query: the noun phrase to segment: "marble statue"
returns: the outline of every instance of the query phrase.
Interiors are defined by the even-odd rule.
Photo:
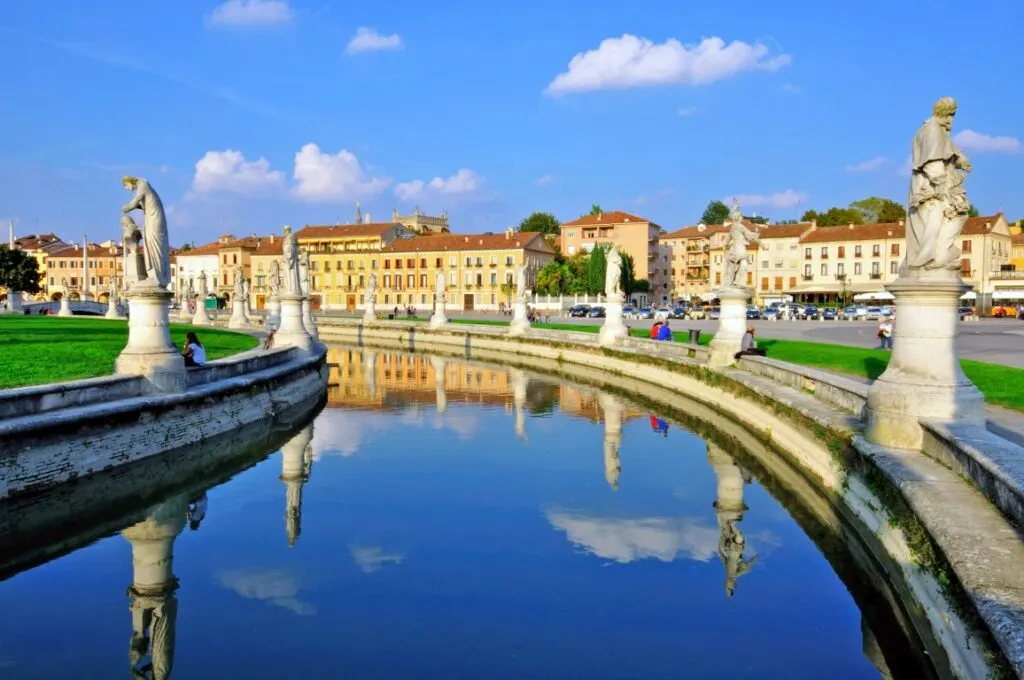
[[[435,293],[438,301],[445,302],[445,289],[446,289],[444,272],[438,271],[435,277]]]
[[[189,301],[193,300],[196,296],[196,291],[194,285],[194,279],[190,278],[188,282],[187,287],[185,293],[186,300]]]
[[[517,301],[525,301],[526,297],[526,265],[518,267],[517,274],[516,293]]]
[[[747,249],[749,245],[759,243],[759,235],[754,231],[748,228],[743,224],[740,214],[738,201],[734,201],[733,209],[730,218],[730,228],[726,245],[725,268],[723,283],[723,288],[741,288],[746,286],[746,274],[749,266]]]
[[[296,295],[300,295],[302,291],[302,287],[299,268],[299,250],[296,237],[292,231],[290,226],[284,226],[284,232],[283,251],[286,276],[284,285],[286,293]]]
[[[108,303],[112,305],[116,304],[118,292],[117,285],[117,280],[115,276],[110,276],[108,283]]]
[[[279,261],[275,259],[271,263],[271,267],[270,274],[268,278],[268,283],[271,296],[275,297],[279,295],[281,287],[281,270]]]
[[[243,299],[244,291],[244,269],[242,265],[237,265],[234,272],[233,287],[233,291],[234,299],[240,301]]]
[[[200,301],[196,304],[204,304],[208,295],[207,276],[205,271],[201,271],[198,277],[198,289],[196,294]]]
[[[963,184],[967,173],[973,169],[962,151],[952,142],[951,131],[958,106],[953,98],[945,97],[934,103],[932,116],[924,123],[915,136],[912,144],[911,179],[906,235],[907,243],[903,275],[919,276],[920,270],[959,270],[961,253],[956,244],[968,215],[969,204]]]
[[[613,246],[608,249],[606,256],[607,261],[606,265],[605,288],[605,294],[609,297],[622,295],[621,285],[622,259],[616,247]]]
[[[364,294],[364,304],[372,304],[375,300],[375,295],[377,287],[377,273],[370,273]]]
[[[304,295],[309,295],[310,287],[310,263],[308,251],[299,251],[298,256],[298,262],[299,280],[300,286],[299,291]]]
[[[145,254],[146,278],[163,289],[171,283],[170,264],[170,246],[166,218],[161,200],[146,179],[127,176],[122,179],[123,186],[127,189],[136,191],[134,197],[122,207],[122,212],[126,213],[139,208],[144,212],[143,235],[143,246]]]
[[[740,204],[738,199],[734,198],[732,203],[732,207],[730,211],[729,217],[730,223],[742,222],[742,213],[740,208]]]
[[[142,233],[131,216],[125,214],[121,215],[122,245],[124,251],[125,265],[124,277],[125,281],[125,289],[129,288],[135,283],[146,278],[146,267],[143,252],[140,247],[142,239]]]
[[[244,279],[242,289],[242,295],[241,299],[244,304],[244,308],[248,308],[251,295],[251,289],[250,282]]]
[[[66,277],[61,277],[61,284],[62,288],[66,291],[68,290],[68,282]]]

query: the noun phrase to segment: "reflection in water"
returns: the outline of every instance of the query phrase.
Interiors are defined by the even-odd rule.
[[[717,481],[717,497],[714,505],[720,533],[718,553],[726,569],[725,587],[727,595],[731,598],[735,592],[737,579],[751,570],[757,559],[757,555],[746,561],[743,556],[746,545],[746,540],[738,525],[747,509],[743,497],[743,486],[750,481],[748,475],[735,464],[732,458],[713,443],[708,442],[708,459],[713,467]]]
[[[168,500],[153,508],[146,519],[124,530],[121,535],[130,542],[132,550],[133,580],[128,592],[132,617],[132,631],[129,649],[129,658],[132,677],[155,680],[169,679],[173,664],[177,600],[175,594],[179,584],[172,571],[173,543],[184,527],[188,510],[188,500],[182,496]]]
[[[294,546],[301,532],[302,494],[303,485],[309,480],[313,458],[312,440],[313,436],[313,425],[309,424],[281,448],[282,468],[280,479],[286,483],[286,511],[285,518],[288,543],[290,547]]]
[[[435,356],[430,358],[431,365],[434,371],[435,389],[435,401],[438,413],[444,414],[447,409],[446,376],[446,363],[444,359]]]
[[[389,553],[379,546],[351,546],[350,551],[353,558],[363,572],[367,574],[377,572],[386,564],[401,564],[405,556],[399,553]]]
[[[625,564],[639,560],[652,558],[665,562],[671,562],[681,555],[698,562],[707,562],[715,555],[718,542],[718,531],[696,519],[657,517],[625,518],[599,517],[582,512],[557,509],[546,512],[547,520],[556,528],[565,532],[568,540],[585,551],[602,558]]]
[[[295,577],[284,570],[253,570],[232,570],[219,573],[217,578],[220,585],[233,591],[244,598],[264,601],[287,610],[299,616],[310,616],[317,613],[317,607],[298,598],[299,587]]]
[[[529,379],[523,371],[518,369],[510,369],[509,372],[511,379],[513,391],[513,399],[515,414],[515,431],[516,435],[525,441],[526,439],[525,424],[525,412],[527,392],[529,384]]]
[[[613,490],[617,490],[621,467],[619,460],[623,412],[623,405],[620,400],[610,394],[601,394],[599,398],[604,417],[604,455],[605,477],[606,481]]]

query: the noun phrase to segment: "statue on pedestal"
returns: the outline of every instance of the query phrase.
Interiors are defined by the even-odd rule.
[[[290,226],[285,226],[284,230],[283,253],[285,265],[285,289],[286,293],[296,295],[301,295],[302,291],[302,287],[299,268],[299,251],[296,236],[292,231]]]
[[[526,273],[527,267],[524,265],[518,268],[517,272],[516,295],[517,302],[525,302],[526,298]]]
[[[958,105],[952,97],[944,97],[934,104],[932,117],[925,122],[915,136],[912,146],[911,179],[906,237],[907,241],[906,256],[901,274],[905,276],[920,276],[920,269],[959,271],[961,252],[956,244],[968,215],[969,204],[963,184],[967,173],[973,168],[964,154],[954,143],[950,134]]]
[[[749,245],[759,243],[759,235],[754,231],[746,227],[743,223],[738,200],[734,199],[730,219],[730,229],[726,249],[723,288],[741,288],[746,287],[746,274],[749,266],[747,249]]]
[[[250,282],[247,280],[243,280],[242,295],[243,309],[247,310],[249,309],[249,305],[251,293]]]
[[[144,212],[143,245],[145,253],[146,277],[161,288],[166,288],[170,283],[170,249],[166,218],[161,200],[155,191],[145,179],[128,176],[122,178],[122,185],[127,189],[136,191],[133,198],[122,207],[122,212],[126,213],[139,208]]]
[[[375,301],[375,295],[377,287],[377,274],[372,272],[369,276],[366,288],[364,294],[364,304],[369,305],[373,304]]]
[[[234,300],[241,302],[244,294],[244,269],[242,265],[237,265],[235,268],[233,282],[233,290]]]
[[[445,291],[446,287],[444,273],[438,270],[435,277],[435,295],[438,303],[443,306],[446,302]]]
[[[145,261],[141,247],[142,233],[130,215],[123,214],[120,219],[122,234],[122,245],[125,257],[125,270],[124,275],[126,291],[135,283],[146,278],[146,268]]]
[[[276,297],[279,295],[281,287],[281,271],[279,261],[275,259],[271,263],[271,270],[268,281],[271,297]]]
[[[310,264],[309,253],[305,251],[298,251],[298,262],[299,280],[300,286],[299,290],[303,295],[308,296],[310,291]]]
[[[187,287],[185,293],[185,300],[183,303],[183,307],[188,304],[195,299],[196,295],[196,290],[194,286],[194,279],[190,278],[188,282]]]
[[[614,296],[621,296],[622,292],[621,287],[622,259],[616,246],[612,246],[607,250],[606,259],[605,294],[610,298]]]
[[[201,299],[196,304],[205,304],[205,300],[208,295],[207,276],[205,271],[201,271],[198,277],[198,284],[197,297]]]

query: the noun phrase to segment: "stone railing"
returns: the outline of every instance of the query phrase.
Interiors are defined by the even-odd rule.
[[[753,356],[743,356],[738,363],[738,367],[751,373],[769,378],[778,383],[802,390],[813,395],[818,399],[826,403],[851,412],[861,418],[866,405],[868,385],[858,381],[822,371],[768,358]]]
[[[132,398],[143,395],[147,380],[139,376],[112,376],[98,378],[11,389],[0,391],[0,420],[25,416],[81,406],[87,406],[100,402]]]
[[[293,360],[299,358],[299,352],[296,348],[287,347],[268,351],[254,350],[227,358],[211,361],[202,366],[188,369],[188,386],[193,387],[240,376],[275,367]]]

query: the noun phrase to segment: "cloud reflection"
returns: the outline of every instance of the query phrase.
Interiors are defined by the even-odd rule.
[[[316,607],[297,598],[298,586],[294,577],[282,570],[233,570],[218,573],[217,578],[221,586],[234,591],[244,598],[262,600],[289,610],[298,615],[307,616],[316,614]]]
[[[374,414],[364,412],[331,409],[323,411],[317,419],[313,442],[313,461],[320,460],[323,456],[335,455],[345,457],[353,456],[378,433],[405,427],[413,427],[452,431],[463,441],[469,441],[476,432],[478,423],[476,416],[470,413],[441,413],[409,409],[400,413]]]
[[[555,509],[546,512],[547,519],[555,528],[565,532],[568,540],[586,552],[615,562],[626,563],[648,558],[654,558],[664,562],[672,561],[681,555],[700,562],[707,562],[717,553],[719,534],[717,527],[706,526],[691,518],[670,518],[658,517],[636,518],[615,518],[591,516],[581,512]]]
[[[353,558],[363,572],[367,574],[377,572],[385,565],[389,563],[397,564],[401,564],[406,556],[400,553],[386,553],[381,546],[353,546],[350,546],[350,552]]]

